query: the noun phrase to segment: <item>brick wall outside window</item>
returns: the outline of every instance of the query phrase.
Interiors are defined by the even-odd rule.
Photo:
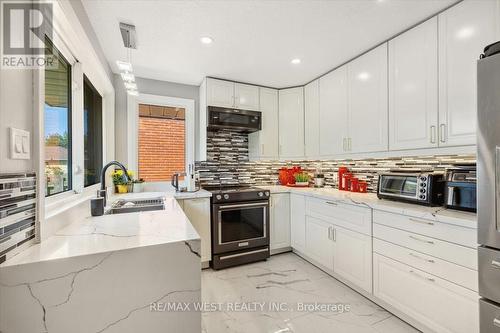
[[[146,181],[170,181],[172,174],[176,172],[183,172],[185,169],[185,121],[173,119],[145,117],[141,116],[139,119],[139,164],[138,177],[142,178]]]

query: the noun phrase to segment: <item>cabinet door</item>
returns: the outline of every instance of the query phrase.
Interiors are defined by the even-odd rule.
[[[200,198],[198,199],[189,199],[183,200],[183,208],[185,213],[189,220],[200,236],[201,240],[201,262],[211,261],[211,231],[210,208],[210,198]]]
[[[312,259],[332,272],[334,263],[333,254],[333,242],[331,238],[333,226],[329,223],[320,219],[309,216],[306,216],[306,224],[305,228],[306,242],[306,247],[305,254]]]
[[[319,132],[320,120],[319,107],[320,109],[319,94],[319,80],[315,80],[304,87],[305,108],[304,113],[305,111],[305,156],[311,158],[315,158],[319,157],[319,144],[320,136]]]
[[[365,235],[336,226],[334,226],[333,236],[334,244],[334,272],[370,293],[372,292],[372,241],[370,236]]]
[[[206,87],[207,96],[206,97],[208,106],[229,107],[234,107],[234,83],[229,81],[220,80],[209,78],[207,78]]]
[[[349,120],[349,135],[348,150],[353,153],[368,152],[387,151],[388,147],[388,128],[387,81],[387,42],[371,51],[354,60],[348,64]]]
[[[393,260],[374,253],[373,257],[374,295],[426,326],[434,332],[451,333],[479,333],[479,313],[478,294],[470,290]]]
[[[259,87],[257,86],[235,83],[234,88],[235,103],[235,107],[240,109],[260,111],[259,98]]]
[[[438,16],[439,24],[439,120],[440,130],[439,145],[444,146],[476,144],[477,92],[476,63],[485,46],[499,39],[499,24],[500,6],[498,1],[478,1],[466,0],[445,11]]]
[[[260,98],[260,109],[262,113],[262,130],[249,134],[249,159],[277,159],[279,154],[278,149],[279,143],[278,130],[278,90],[274,89],[264,88],[259,88]]]
[[[290,213],[291,235],[291,246],[301,252],[305,253],[305,197],[301,195],[294,194],[290,194]]]
[[[392,150],[437,147],[438,96],[437,37],[437,18],[435,17],[389,41],[389,149]]]
[[[304,156],[304,108],[303,87],[281,90],[279,90],[279,130],[280,158],[299,158]]]
[[[272,194],[270,200],[271,213],[270,216],[271,220],[270,231],[270,244],[271,250],[290,247],[290,195],[287,193],[283,193],[279,194]]]
[[[319,144],[321,157],[327,157],[339,154],[345,153],[347,147],[346,142],[348,135],[348,121],[347,66],[343,66],[327,74],[319,79],[320,122],[319,129],[320,140]]]

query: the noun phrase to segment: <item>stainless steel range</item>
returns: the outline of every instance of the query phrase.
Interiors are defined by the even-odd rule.
[[[269,257],[269,191],[253,187],[235,186],[227,187],[203,187],[212,193],[211,204],[212,256],[212,268],[217,269],[263,260]]]

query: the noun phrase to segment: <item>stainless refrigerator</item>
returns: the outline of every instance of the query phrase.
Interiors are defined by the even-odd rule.
[[[478,191],[477,203],[478,207],[478,242],[480,246],[478,250],[479,277],[480,311],[480,333],[500,333],[500,53],[479,59],[477,67],[478,85],[478,161],[477,165],[478,181],[477,187]]]

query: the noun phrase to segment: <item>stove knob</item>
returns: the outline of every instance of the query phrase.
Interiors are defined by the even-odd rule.
[[[225,200],[229,199],[229,195],[228,194],[224,194],[224,199],[227,199]]]
[[[264,195],[264,193],[263,192],[259,192],[258,195],[259,197],[263,197]]]
[[[265,192],[265,194],[268,198],[270,194],[269,192]]]
[[[222,199],[222,196],[220,194],[216,196],[217,201],[218,200]]]

